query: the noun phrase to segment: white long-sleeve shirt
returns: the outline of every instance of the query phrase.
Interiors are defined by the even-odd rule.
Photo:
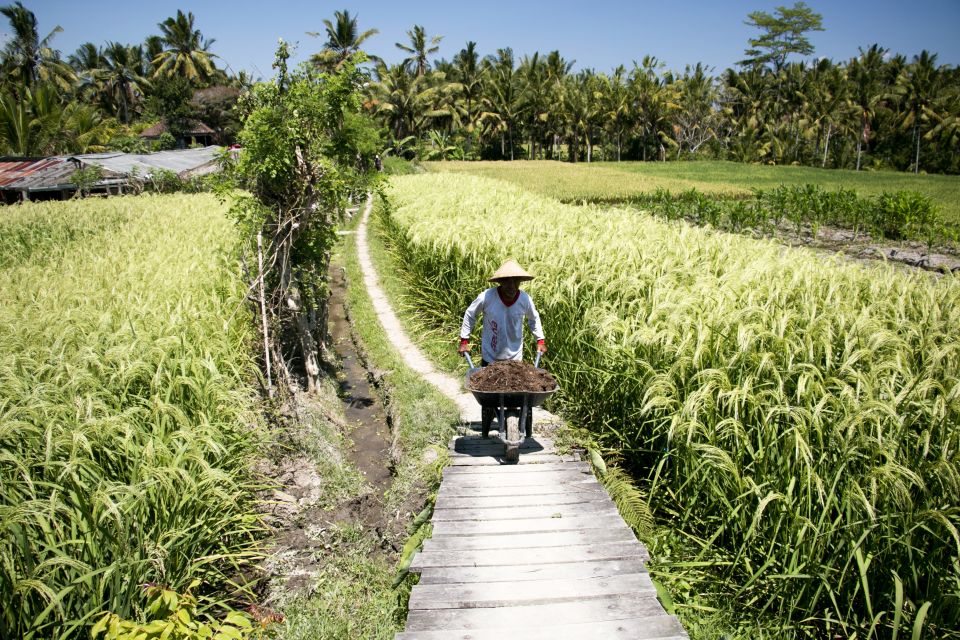
[[[522,290],[514,302],[508,306],[500,299],[497,287],[492,287],[482,292],[469,306],[465,312],[460,332],[460,339],[468,339],[473,331],[478,315],[483,315],[481,354],[484,361],[491,362],[502,360],[522,360],[523,332],[523,320],[526,319],[529,329],[538,341],[545,339],[540,317],[530,296]]]

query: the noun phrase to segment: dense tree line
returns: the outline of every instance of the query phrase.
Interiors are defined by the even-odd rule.
[[[158,32],[139,44],[109,42],[100,46],[87,42],[65,58],[52,44],[61,26],[41,37],[36,16],[19,2],[0,8],[9,23],[11,36],[0,55],[0,153],[19,156],[96,152],[112,149],[139,151],[171,147],[199,121],[213,128],[220,142],[231,141],[239,127],[232,110],[242,89],[252,84],[245,73],[233,77],[218,67],[210,46],[215,42],[204,37],[196,27],[194,14],[181,12],[158,23]],[[162,122],[168,130],[156,142],[149,144],[136,135],[147,127]]]
[[[371,57],[365,106],[379,122],[391,153],[419,158],[610,160],[663,160],[697,158],[858,169],[877,168],[948,173],[960,173],[960,68],[938,64],[936,54],[924,50],[909,58],[872,43],[848,61],[808,60],[814,52],[806,34],[823,28],[819,15],[800,1],[793,6],[749,14],[747,23],[758,30],[737,66],[718,73],[702,62],[675,72],[651,54],[607,72],[573,69],[575,63],[557,51],[516,57],[508,46],[485,56],[472,41],[450,59],[432,60],[442,38],[417,25],[407,32],[408,41],[395,43],[403,59],[395,64]],[[182,12],[158,24],[159,33],[136,45],[87,43],[65,59],[50,44],[59,27],[41,39],[33,14],[18,3],[2,8],[14,35],[2,53],[0,140],[7,153],[27,154],[137,147],[136,130],[163,119],[174,130],[196,118],[216,129],[222,142],[231,142],[238,127],[231,106],[252,80],[242,72],[236,77],[219,68],[211,44],[194,26],[194,15]],[[362,30],[349,11],[337,11],[317,36],[326,40],[310,61],[320,70],[336,69],[358,51],[377,29]]]
[[[718,74],[701,62],[680,72],[670,71],[653,55],[604,73],[591,70],[571,71],[574,63],[555,51],[516,58],[509,47],[482,57],[472,41],[450,60],[437,60],[428,71],[420,61],[430,52],[420,26],[411,31],[411,44],[397,46],[414,54],[398,64],[375,63],[370,106],[387,128],[397,151],[435,158],[610,160],[660,160],[693,158],[850,168],[892,168],[900,170],[958,173],[960,169],[960,68],[937,64],[937,55],[925,50],[909,59],[873,43],[849,61],[789,61],[790,54],[809,55],[814,52],[804,33],[820,28],[820,17],[800,2],[790,8],[780,7],[775,15],[753,12],[747,22],[761,30],[738,67]],[[328,34],[357,33],[355,19],[341,11]]]

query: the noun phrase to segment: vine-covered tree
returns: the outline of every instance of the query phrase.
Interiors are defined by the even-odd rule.
[[[264,340],[264,369],[268,387],[272,392],[274,378],[285,385],[297,385],[301,375],[309,392],[315,390],[325,358],[329,255],[336,238],[336,228],[350,199],[364,194],[373,173],[366,172],[380,144],[370,124],[361,113],[361,88],[367,77],[356,66],[364,56],[347,60],[335,71],[319,74],[311,64],[295,72],[288,72],[289,48],[281,41],[275,66],[279,70],[273,82],[257,84],[241,105],[244,126],[239,135],[241,150],[230,171],[231,187],[241,187],[248,195],[236,196],[232,209],[247,237],[244,261],[250,274],[251,289],[258,297],[258,309]]]

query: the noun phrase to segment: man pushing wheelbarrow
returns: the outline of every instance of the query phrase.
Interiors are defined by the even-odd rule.
[[[471,371],[468,375],[467,387],[482,405],[482,427],[484,437],[488,437],[491,421],[497,415],[501,438],[506,442],[508,459],[516,460],[518,454],[519,436],[505,432],[504,426],[511,427],[510,418],[517,418],[529,438],[532,434],[532,407],[540,404],[554,389],[547,393],[531,394],[521,392],[482,393],[470,387],[469,376],[474,372],[469,354],[470,346],[469,339],[479,316],[483,318],[481,341],[481,367],[500,361],[508,360],[521,361],[523,353],[523,327],[524,319],[537,341],[537,363],[547,349],[540,317],[532,300],[528,294],[520,290],[520,283],[534,278],[514,260],[508,260],[488,279],[497,285],[482,292],[468,307],[464,315],[460,333],[459,353],[465,356],[471,364]]]

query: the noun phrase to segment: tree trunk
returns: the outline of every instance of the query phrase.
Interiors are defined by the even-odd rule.
[[[303,308],[299,290],[295,285],[288,290],[287,304],[294,317],[295,327],[300,344],[307,384],[307,393],[314,393],[318,387],[320,369],[317,354],[317,346],[309,327],[308,316]]]
[[[920,146],[919,125],[915,124],[914,128],[916,144],[915,159],[915,174],[919,174],[919,164]]]
[[[258,260],[258,287],[260,311],[263,337],[265,370],[268,396],[273,397],[274,391],[271,372],[271,355],[267,315],[263,265],[262,236],[262,232],[257,234]]]
[[[829,123],[827,129],[824,147],[824,152],[822,162],[822,168],[826,167],[827,158],[828,156],[829,144],[832,131],[832,123]]]
[[[861,169],[862,142],[862,131],[861,136],[857,143],[857,150],[856,171],[860,171]]]

